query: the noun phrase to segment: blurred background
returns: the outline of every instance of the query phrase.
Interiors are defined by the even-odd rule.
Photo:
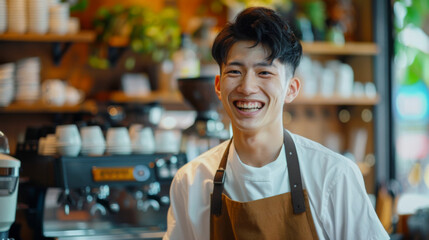
[[[299,97],[284,109],[284,126],[291,131],[316,141],[354,161],[362,172],[367,192],[382,223],[393,239],[429,239],[429,233],[429,7],[428,0],[402,0],[382,1],[360,0],[166,0],[162,1],[134,0],[0,0],[0,128],[6,139],[0,160],[14,157],[20,161],[16,208],[7,228],[1,230],[15,239],[152,239],[160,239],[166,227],[166,212],[169,206],[168,187],[177,169],[203,152],[230,137],[229,120],[214,92],[214,76],[220,71],[211,56],[211,45],[218,31],[239,12],[248,6],[263,6],[275,9],[287,20],[302,43],[304,55],[296,74],[303,83]],[[0,180],[9,181],[8,174],[0,174]]]

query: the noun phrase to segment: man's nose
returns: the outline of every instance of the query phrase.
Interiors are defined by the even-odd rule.
[[[238,85],[237,91],[246,95],[249,95],[257,92],[258,91],[258,87],[257,82],[255,77],[250,74],[245,74],[247,75],[244,75],[240,82],[239,87]]]

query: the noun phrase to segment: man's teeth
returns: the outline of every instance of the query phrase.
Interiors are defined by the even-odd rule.
[[[237,101],[236,103],[236,107],[243,111],[256,111],[262,108],[262,103],[258,102],[247,102]]]

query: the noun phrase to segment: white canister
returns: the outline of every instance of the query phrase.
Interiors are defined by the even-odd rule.
[[[347,98],[351,97],[353,94],[354,78],[354,74],[353,70],[351,66],[347,64],[341,64],[339,68],[338,67],[337,82],[337,93],[341,96]]]
[[[7,15],[6,4],[6,0],[0,0],[0,33],[4,33],[6,31],[7,27]]]

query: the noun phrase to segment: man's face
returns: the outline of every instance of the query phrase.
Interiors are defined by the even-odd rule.
[[[231,120],[234,129],[242,131],[256,131],[274,129],[278,129],[282,124],[283,103],[292,101],[298,93],[299,89],[299,81],[293,77],[291,80],[292,74],[290,68],[280,62],[276,59],[270,63],[266,59],[270,52],[260,44],[255,47],[249,48],[255,43],[248,41],[239,41],[233,45],[229,52],[226,63],[222,65],[221,72],[221,76],[216,78],[216,92]]]

